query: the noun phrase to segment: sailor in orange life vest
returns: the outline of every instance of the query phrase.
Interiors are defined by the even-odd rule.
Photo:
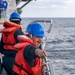
[[[43,72],[43,68],[44,66],[43,65],[42,58],[46,56],[47,55],[45,50],[43,50],[39,48],[42,42],[44,35],[45,37],[43,26],[38,23],[32,23],[34,24],[29,24],[27,28],[28,35],[24,36],[25,35],[21,36],[23,35],[20,36],[19,34],[18,38],[20,42],[21,43],[17,43],[17,44],[13,46],[17,49],[18,49],[18,53],[17,53],[15,58],[15,62],[13,66],[13,71],[14,71],[12,75],[44,75]]]
[[[24,33],[22,31],[22,27],[20,25],[21,19],[20,15],[16,12],[13,12],[10,16],[10,20],[9,18],[10,22],[6,21],[4,22],[3,26],[4,26],[3,30],[0,31],[2,34],[0,45],[0,51],[2,54],[3,60],[3,64],[2,64],[7,73],[7,75],[11,75],[13,65],[16,53],[17,53],[17,50],[12,46],[19,42],[19,40],[17,38],[18,35],[24,35]]]

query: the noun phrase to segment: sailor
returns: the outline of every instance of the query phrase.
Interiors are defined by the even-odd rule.
[[[15,58],[15,62],[13,66],[13,71],[12,75],[44,75],[43,72],[43,65],[42,58],[43,58],[47,55],[46,51],[39,48],[43,40],[43,38],[45,35],[44,30],[41,24],[37,23],[31,23],[33,24],[29,24],[27,28],[27,33],[29,34],[23,35],[19,35],[18,38],[20,42],[21,43],[16,43],[18,44],[14,45],[14,48],[18,49],[18,51]]]
[[[2,34],[0,45],[0,52],[2,53],[3,61],[3,66],[7,73],[7,75],[11,75],[13,63],[14,63],[15,56],[17,52],[18,51],[14,48],[13,47],[15,44],[19,42],[19,40],[17,38],[18,35],[24,35],[24,33],[22,31],[22,27],[20,25],[21,21],[21,17],[20,16],[17,12],[13,12],[10,16],[10,20],[9,18],[10,22],[6,21],[4,22],[3,26],[4,26],[3,30],[0,31]]]

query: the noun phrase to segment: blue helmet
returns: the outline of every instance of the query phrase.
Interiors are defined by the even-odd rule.
[[[45,37],[44,30],[41,24],[37,23],[32,23],[34,24],[29,24],[27,28],[27,32],[30,34],[35,35],[33,36],[44,37],[44,35]]]
[[[21,20],[20,14],[16,12],[13,12],[10,16],[10,20],[13,19],[17,19]]]

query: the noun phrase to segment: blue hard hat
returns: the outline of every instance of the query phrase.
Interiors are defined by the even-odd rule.
[[[17,19],[21,20],[20,14],[16,12],[13,12],[10,16],[10,20],[13,19]]]
[[[44,35],[45,37],[44,30],[41,24],[37,23],[32,23],[34,24],[29,24],[27,28],[27,32],[30,34],[35,35],[33,36],[44,37]]]

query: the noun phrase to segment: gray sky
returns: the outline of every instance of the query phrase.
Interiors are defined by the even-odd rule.
[[[37,1],[33,1],[28,4],[28,5],[24,7],[21,15],[23,17],[75,17],[75,0],[35,0]],[[21,4],[19,6],[23,4],[21,2]]]

